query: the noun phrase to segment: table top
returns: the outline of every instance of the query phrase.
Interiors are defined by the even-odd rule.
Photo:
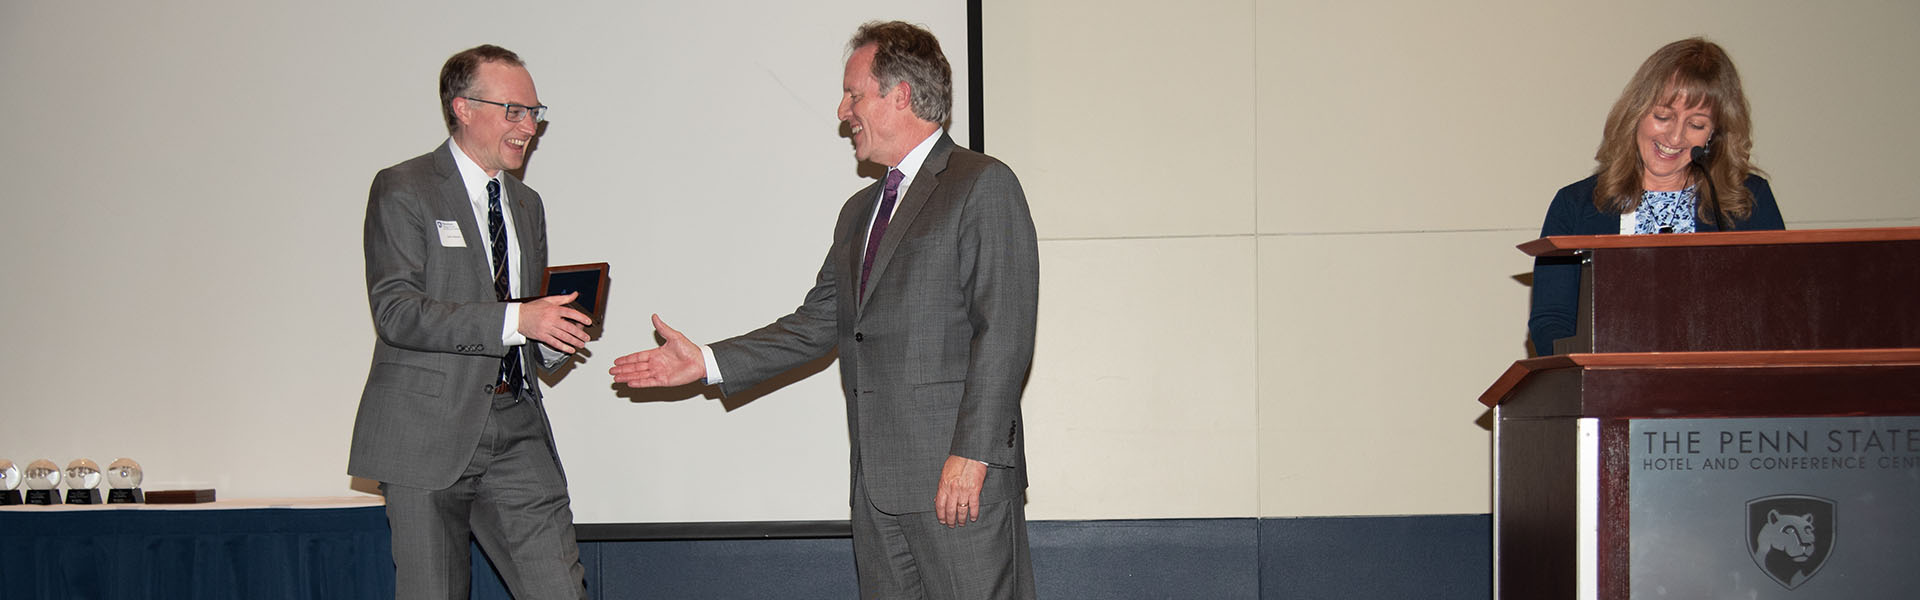
[[[370,495],[356,496],[275,498],[250,498],[222,499],[212,502],[184,504],[95,504],[20,505],[0,506],[0,512],[62,512],[85,511],[154,510],[224,510],[247,509],[332,509],[383,506],[383,497]]]

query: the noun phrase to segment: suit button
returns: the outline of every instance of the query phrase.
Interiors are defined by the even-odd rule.
[[[856,342],[860,342],[864,341],[864,337],[863,333],[856,332],[854,339]]]

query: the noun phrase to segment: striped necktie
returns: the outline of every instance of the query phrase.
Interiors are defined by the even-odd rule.
[[[502,208],[499,180],[493,179],[487,183],[488,201],[488,227],[493,280],[497,300],[504,301],[511,299],[507,233]],[[508,383],[508,388],[517,392],[521,389],[524,379],[521,367],[521,347],[512,347],[507,355],[502,360],[496,383]]]

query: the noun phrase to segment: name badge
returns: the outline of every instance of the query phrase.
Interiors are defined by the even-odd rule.
[[[436,220],[435,224],[438,232],[440,242],[443,247],[466,247],[465,242],[458,223],[453,221]]]

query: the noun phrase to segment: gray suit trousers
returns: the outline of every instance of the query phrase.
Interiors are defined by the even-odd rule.
[[[469,466],[452,486],[439,491],[382,482],[392,535],[392,549],[397,569],[397,600],[468,600],[470,593],[470,539],[479,542],[517,600],[587,599],[565,481],[556,463],[537,406],[527,401],[514,401],[511,394],[498,396]]]
[[[1032,600],[1036,597],[1022,497],[981,505],[979,520],[952,529],[940,523],[932,511],[891,515],[878,510],[867,496],[863,484],[856,484],[852,512],[853,538],[860,599],[867,600]]]

